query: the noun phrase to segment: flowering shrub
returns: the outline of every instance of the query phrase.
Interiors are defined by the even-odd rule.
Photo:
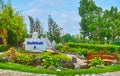
[[[36,66],[41,65],[45,68],[49,68],[51,66],[57,67],[60,66],[59,61],[60,60],[64,60],[68,61],[71,59],[69,58],[68,58],[66,54],[55,54],[48,52],[43,52],[39,54],[34,54],[22,53],[16,52],[14,48],[10,48],[5,54],[6,55],[0,55],[0,61],[4,61],[2,60],[6,61],[7,58],[7,61],[12,62],[19,63],[20,64],[29,65]]]
[[[53,66],[58,67],[60,65],[57,58],[46,56],[45,55],[42,59],[42,66],[45,68],[47,68],[52,65]]]
[[[14,62],[14,60],[15,60],[17,56],[16,55],[15,49],[16,48],[12,47],[6,52],[6,58],[9,60],[7,61]]]
[[[30,65],[32,60],[32,56],[30,55],[23,54],[19,53],[17,53],[17,58],[16,56],[15,62],[18,63],[28,65]]]

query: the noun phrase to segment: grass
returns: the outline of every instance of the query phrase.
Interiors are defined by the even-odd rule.
[[[64,75],[68,75],[83,74],[93,74],[94,73],[95,74],[100,73],[111,72],[116,71],[120,71],[120,67],[119,69],[120,65],[119,63],[119,65],[111,66],[113,65],[102,68],[97,68],[83,69],[78,70],[66,69],[62,69],[62,71],[61,72],[57,72],[56,69],[52,70],[45,69],[41,69],[30,66],[18,64],[12,63],[4,63],[0,62],[0,68],[3,69],[17,70],[18,71],[28,72],[42,74],[49,74],[62,75],[63,76]]]
[[[16,50],[16,52],[22,53],[29,52],[26,50],[22,49],[20,50]]]

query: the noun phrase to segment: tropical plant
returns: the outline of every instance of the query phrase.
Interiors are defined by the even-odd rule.
[[[99,66],[104,66],[104,61],[100,58],[95,57],[95,58],[91,60],[89,65],[94,67]]]

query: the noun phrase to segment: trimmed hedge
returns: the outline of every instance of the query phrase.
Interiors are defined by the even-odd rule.
[[[120,50],[120,46],[110,45],[100,45],[90,44],[76,43],[68,43],[65,45],[67,45],[72,48],[80,48],[78,47],[83,48],[85,48],[89,50],[94,49],[96,51],[100,51],[113,52],[119,52]]]
[[[81,48],[82,49],[87,49],[89,51],[94,51],[92,50],[99,52],[99,51],[112,52],[110,53],[115,52],[120,52],[120,46],[112,45],[101,45],[91,44],[77,43],[67,43],[63,45],[58,46],[60,45],[58,45],[57,44],[56,49],[64,51],[69,50],[73,48],[77,49]],[[66,49],[66,47],[67,47],[67,48]]]
[[[81,54],[82,56],[82,54],[86,56],[88,52],[88,49],[82,48],[82,50],[79,46],[79,48],[73,48],[65,44],[66,45],[56,45],[55,48],[57,50],[60,52],[64,53],[68,53]]]

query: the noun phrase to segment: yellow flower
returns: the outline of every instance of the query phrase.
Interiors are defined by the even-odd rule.
[[[45,59],[42,60],[45,61]]]

